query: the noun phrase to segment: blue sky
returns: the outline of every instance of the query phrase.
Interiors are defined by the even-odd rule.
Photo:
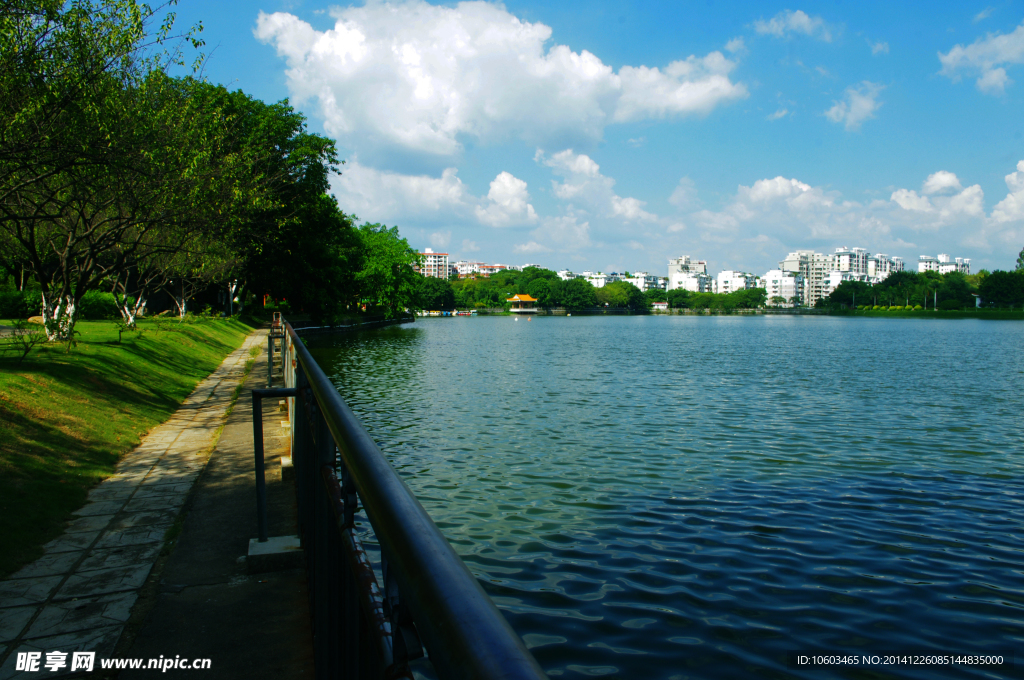
[[[177,7],[179,28],[202,19],[209,57],[205,77],[271,102],[287,97],[309,117],[311,130],[333,136],[347,165],[332,187],[343,209],[362,220],[397,225],[413,246],[450,252],[453,258],[609,271],[642,270],[663,274],[669,257],[708,259],[710,270],[735,269],[762,274],[793,250],[855,246],[902,257],[914,268],[918,255],[942,253],[972,258],[972,269],[1011,268],[1024,242],[1024,3],[739,3],[569,2],[449,3],[406,2],[335,5],[304,1],[206,3],[184,0]]]

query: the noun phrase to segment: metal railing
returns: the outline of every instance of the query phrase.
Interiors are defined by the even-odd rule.
[[[408,663],[424,655],[423,646],[438,676],[445,679],[538,680],[546,677],[544,672],[341,397],[290,324],[286,324],[281,353],[285,387],[296,391],[288,399],[301,541],[306,555],[317,678],[412,678]],[[355,514],[360,501],[381,549],[382,588],[355,530]]]

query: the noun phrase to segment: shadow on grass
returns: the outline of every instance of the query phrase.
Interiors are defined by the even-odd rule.
[[[166,420],[201,381],[235,348],[250,328],[234,322],[198,323],[171,334],[154,328],[119,344],[107,342],[117,329],[113,324],[94,324],[83,333],[85,339],[69,354],[54,346],[33,352],[23,363],[0,359],[0,578],[39,556],[43,544],[61,533],[71,512],[84,504],[89,487],[113,473],[120,456],[134,447],[148,430]]]
[[[12,411],[0,404],[0,453],[5,464],[0,470],[0,578],[41,554],[41,545],[62,533],[64,519],[73,511],[84,504],[89,488],[112,469],[121,454],[132,445],[128,442],[120,450],[112,449],[106,441],[87,442],[62,429],[60,425],[45,418]]]

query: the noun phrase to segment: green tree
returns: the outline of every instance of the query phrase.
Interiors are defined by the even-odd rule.
[[[891,273],[885,280],[873,287],[872,294],[877,294],[878,300],[890,305],[905,305],[918,284],[918,276],[915,272],[905,271]]]
[[[777,295],[771,297],[770,300],[773,306],[778,307],[786,303],[786,297]]]
[[[627,288],[627,308],[634,312],[645,312],[651,309],[651,302],[639,288],[633,284],[626,282],[622,282]]]
[[[535,267],[526,267],[516,278],[515,284],[517,293],[524,293],[529,294],[529,286],[538,280],[544,280],[549,282],[558,280],[557,274],[553,271],[547,269]]]
[[[667,292],[666,297],[670,307],[676,309],[689,308],[690,306],[691,291],[679,288]]]
[[[998,306],[1024,304],[1024,271],[1018,270],[1010,272],[996,270],[984,279],[979,289],[979,293],[984,304]]]
[[[551,283],[545,278],[536,278],[531,281],[527,287],[526,294],[530,295],[538,300],[538,304],[544,307],[548,307],[552,305],[552,294]]]
[[[601,287],[595,289],[598,306],[613,308],[627,308],[629,300],[629,291],[622,282],[613,282]]]
[[[853,307],[858,299],[861,305],[868,302],[872,299],[872,288],[870,284],[860,281],[842,281],[830,294],[827,298],[827,305],[833,307]]]
[[[450,310],[455,309],[456,305],[455,293],[449,281],[431,277],[421,277],[417,288],[417,308],[428,310]]]
[[[180,51],[159,52],[174,26],[171,13],[157,31],[149,30],[157,12],[132,0],[58,2],[6,0],[0,10],[0,247],[8,254],[3,258],[31,271],[40,284],[42,309],[49,339],[72,339],[77,306],[85,292],[113,273],[135,265],[140,253],[172,247],[177,239],[166,234],[168,223],[176,220],[166,214],[170,184],[190,182],[206,163],[194,156],[197,147],[182,138],[182,131],[196,127],[187,116],[165,114],[179,104],[160,69],[167,63],[180,63]],[[188,165],[174,164],[177,159],[191,155]],[[192,31],[187,36],[195,46],[201,45]],[[152,143],[155,134],[165,143]]]
[[[1016,261],[1016,271],[1020,271],[1024,270],[1024,247],[1020,252]]]
[[[767,300],[767,293],[766,289],[760,288],[750,288],[737,291],[728,295],[735,300],[736,307],[747,309],[754,309],[764,307]]]
[[[220,178],[222,128],[216,115],[210,115],[187,84],[155,71],[127,85],[110,77],[95,86],[94,116],[81,118],[61,134],[74,135],[84,145],[104,148],[105,154],[94,162],[69,163],[34,177],[8,193],[9,201],[1,206],[0,225],[5,241],[14,247],[40,284],[44,319],[50,340],[68,340],[72,337],[77,307],[84,294],[108,279],[117,280],[127,270],[146,271],[155,263],[182,250],[189,242],[205,237],[210,242],[211,212],[220,203],[216,195],[228,192]]]
[[[660,288],[652,288],[644,292],[644,295],[648,303],[661,302],[667,302],[667,292]]]
[[[951,272],[944,275],[942,283],[938,286],[937,295],[940,305],[942,302],[953,301],[960,307],[965,307],[974,306],[974,302],[973,289],[968,283],[964,274],[957,272]]]
[[[713,307],[717,300],[716,301],[717,296],[712,293],[705,292],[701,293],[699,292],[690,294],[688,302],[691,309],[709,309]]]
[[[333,323],[345,310],[358,304],[359,292],[355,274],[364,261],[364,244],[348,216],[340,211],[333,196],[314,194],[298,200],[289,218],[281,220],[276,228],[264,234],[263,249],[249,253],[241,273],[247,276],[245,284],[240,286],[240,292],[253,289],[277,299],[287,299],[292,308],[306,311],[315,323]]]
[[[386,318],[396,318],[407,308],[414,306],[419,276],[413,267],[420,262],[420,257],[399,234],[397,227],[389,228],[381,224],[363,224],[358,230],[363,249],[363,259],[356,277],[362,299],[369,305],[382,311]]]
[[[222,283],[237,280],[243,300],[248,290],[288,299],[293,308],[305,310],[316,319],[330,319],[359,299],[354,275],[360,264],[362,245],[349,217],[342,213],[333,197],[328,194],[330,174],[339,172],[340,165],[333,140],[308,132],[305,118],[285,101],[268,104],[241,92],[204,84],[204,94],[222,110],[228,135],[224,184],[232,189],[229,200],[220,206],[220,217],[215,220],[234,259],[222,274]]]
[[[575,311],[590,308],[597,306],[597,297],[594,286],[584,279],[580,278],[576,278],[564,282],[561,287],[561,297],[560,302],[568,311]]]

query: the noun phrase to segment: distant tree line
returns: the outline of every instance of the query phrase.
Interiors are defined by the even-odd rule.
[[[973,276],[954,271],[943,275],[933,271],[923,272],[895,272],[881,282],[874,285],[857,281],[844,281],[828,296],[818,301],[818,306],[828,308],[885,308],[892,307],[947,310],[973,309],[978,304],[983,307],[1011,307],[1024,304],[1024,250],[1015,271],[981,271]]]
[[[677,308],[727,310],[763,307],[767,296],[764,289],[751,289],[728,294],[698,293],[682,290],[666,291],[655,289],[644,292],[629,282],[617,281],[598,288],[582,277],[562,281],[553,270],[527,266],[523,271],[504,270],[488,277],[474,276],[448,281],[424,276],[419,282],[415,305],[421,309],[445,310],[456,309],[504,308],[509,298],[517,294],[526,294],[537,299],[539,306],[545,308],[562,308],[572,311],[599,308],[628,310],[634,312],[650,311],[654,302],[668,302],[670,307]]]
[[[199,27],[174,35],[172,13],[163,18],[137,0],[0,0],[0,264],[7,289],[36,290],[49,339],[70,341],[86,293],[100,289],[113,294],[125,323],[132,326],[151,295],[164,290],[182,315],[197,292],[215,285],[239,301],[268,295],[325,320],[352,309],[372,306],[393,317],[412,301],[418,256],[394,228],[368,224],[357,228],[328,192],[330,175],[341,170],[334,141],[307,131],[305,118],[284,101],[272,105],[193,77],[171,77],[169,68],[184,67],[182,45],[200,48]]]

